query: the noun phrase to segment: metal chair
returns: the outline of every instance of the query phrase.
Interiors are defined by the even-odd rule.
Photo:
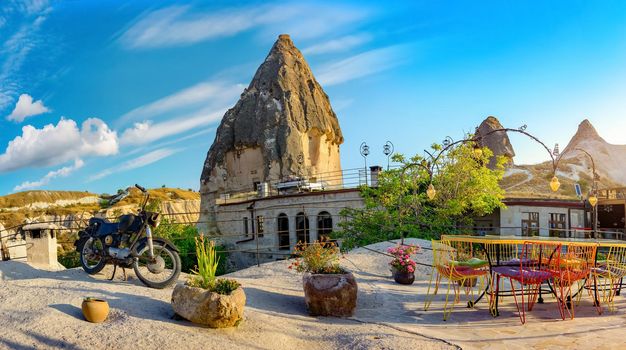
[[[554,277],[557,272],[554,269],[554,264],[558,265],[560,263],[561,243],[543,242],[535,242],[531,241],[523,243],[520,257],[514,265],[496,266],[492,268],[492,278],[490,292],[490,309],[493,310],[498,296],[501,278],[509,279],[511,289],[522,325],[526,322],[526,316],[525,311],[527,305],[529,311],[531,311],[537,299],[542,284]],[[521,302],[518,302],[517,291],[514,281],[520,286]],[[563,318],[563,311],[559,305],[559,312]],[[525,300],[525,294],[529,300]]]
[[[474,287],[478,284],[480,289],[484,289],[488,281],[488,262],[475,256],[474,251],[471,244],[463,242],[455,242],[453,247],[448,241],[432,241],[433,257],[433,267],[423,310],[428,311],[434,297],[438,291],[442,277],[448,280],[443,318],[445,322],[453,310],[455,304],[460,302],[460,288],[464,289],[469,305],[473,305],[475,300],[470,300],[474,295]],[[449,300],[451,288],[453,290],[454,296],[454,300]],[[432,295],[430,292],[434,282],[434,289]]]
[[[596,300],[597,304],[603,303],[607,305],[608,310],[612,312],[616,310],[614,299],[619,292],[622,280],[626,275],[626,246],[611,246],[605,260],[600,258],[596,263],[596,266],[591,269],[591,274],[593,281],[593,285],[588,289],[593,289],[596,294],[599,294],[600,299]],[[597,305],[599,314],[602,313],[601,305]]]
[[[561,313],[564,320],[566,310],[572,320],[575,316],[575,307],[572,301],[576,296],[576,304],[579,304],[582,290],[585,282],[589,280],[590,274],[595,263],[597,244],[569,244],[564,255],[562,254],[559,262],[551,261],[552,270],[556,271],[553,279],[554,283],[555,292],[558,292],[558,298],[560,303]],[[594,303],[599,309],[599,306],[594,299]]]

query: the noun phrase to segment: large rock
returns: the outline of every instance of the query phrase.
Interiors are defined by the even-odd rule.
[[[221,328],[232,327],[236,325],[243,319],[246,300],[246,296],[242,287],[238,288],[229,295],[223,295],[205,290],[205,289],[189,286],[185,284],[177,284],[173,291],[171,303],[175,313],[192,322],[214,328]]]
[[[352,316],[356,308],[358,289],[356,280],[352,273],[340,274],[315,274],[305,273],[303,277],[303,284],[306,306],[310,315],[317,316],[328,316],[347,317]]]
[[[492,116],[489,116],[481,123],[476,132],[476,136],[482,136],[481,142],[481,146],[487,147],[492,151],[494,156],[490,160],[488,166],[493,169],[497,162],[496,157],[501,156],[506,157],[509,163],[513,165],[513,157],[516,156],[507,134],[505,131],[498,131],[494,132],[494,130],[502,129],[503,127],[497,118]]]
[[[273,47],[234,107],[226,112],[217,130],[215,140],[208,153],[201,176],[201,221],[215,219],[213,205],[219,193],[239,193],[253,191],[255,183],[273,183],[296,176],[313,177],[317,174],[340,171],[339,145],[343,143],[343,138],[336,115],[332,109],[328,97],[313,75],[307,63],[288,35],[280,35]],[[324,180],[318,176],[316,181],[326,181],[328,186],[341,184],[341,178],[336,175]]]

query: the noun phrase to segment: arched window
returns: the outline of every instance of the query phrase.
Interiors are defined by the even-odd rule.
[[[317,218],[317,222],[318,236],[320,241],[330,240],[330,235],[333,230],[333,222],[331,214],[325,211],[323,211],[318,214]]]
[[[278,242],[280,250],[290,250],[289,227],[289,219],[287,215],[283,213],[278,215],[277,224]]]
[[[297,242],[310,243],[309,238],[309,221],[306,215],[302,211],[296,215],[296,232]]]

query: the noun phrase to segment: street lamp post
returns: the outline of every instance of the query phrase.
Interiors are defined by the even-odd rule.
[[[366,143],[367,142],[362,142],[361,146],[360,147],[360,153],[364,159],[365,168],[365,178],[366,186],[368,185],[367,174],[367,156],[370,154],[369,147]]]
[[[392,142],[391,141],[387,141],[384,146],[383,148],[383,152],[387,158],[387,170],[389,170],[389,164],[390,164],[389,160],[394,151],[394,146]]]

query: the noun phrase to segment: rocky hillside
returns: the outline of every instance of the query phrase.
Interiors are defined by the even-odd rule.
[[[591,157],[595,165],[599,188],[626,186],[626,145],[615,145],[607,143],[597,132],[593,126],[587,119],[580,123],[576,133],[562,152],[557,171],[557,176],[561,183],[561,187],[555,195],[549,188],[549,182],[552,175],[552,163],[548,161],[539,164],[527,165],[513,165],[508,168],[504,178],[501,183],[502,187],[507,191],[507,196],[521,198],[531,197],[576,198],[574,184],[579,183],[585,195],[590,191],[593,183],[592,170],[593,166]],[[584,151],[589,152],[590,157]]]
[[[128,197],[112,206],[108,205],[109,196],[86,192],[64,191],[30,191],[17,193],[4,196],[0,196],[0,224],[8,228],[22,223],[26,221],[52,221],[67,227],[76,227],[81,220],[86,220],[95,215],[96,216],[113,218],[124,213],[136,211],[143,197],[139,190],[133,189]],[[197,221],[199,209],[199,193],[191,191],[172,188],[149,189],[152,204],[173,221],[182,222],[192,222]],[[180,215],[171,215],[176,213],[191,213]]]

